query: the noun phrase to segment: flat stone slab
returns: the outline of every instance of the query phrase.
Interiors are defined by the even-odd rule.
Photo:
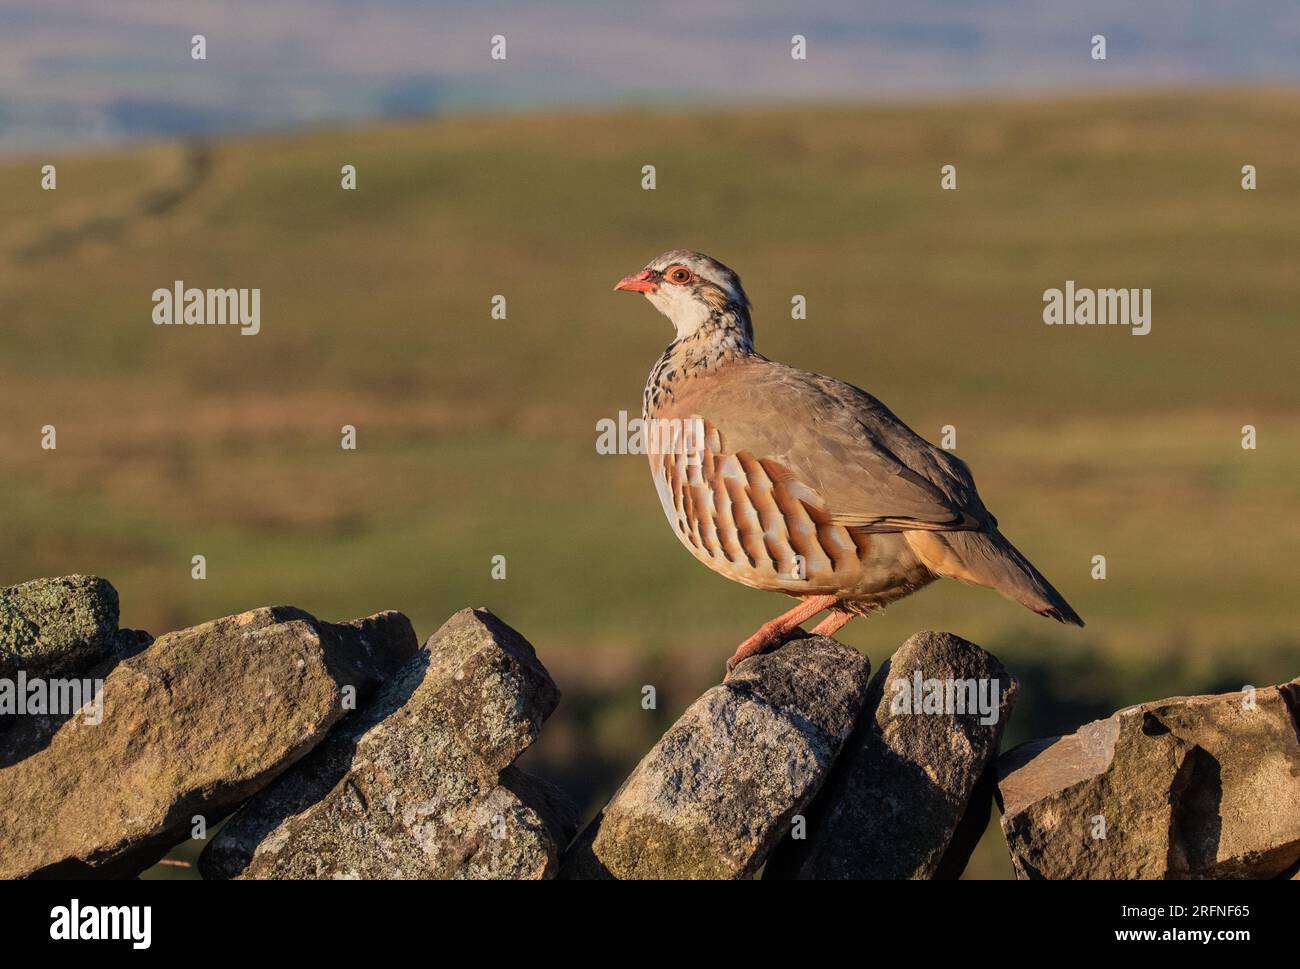
[[[328,624],[292,607],[268,607],[169,633],[129,658],[107,660],[86,675],[102,677],[102,721],[96,724],[77,714],[60,720],[22,718],[0,737],[0,878],[134,876],[190,835],[193,817],[202,816],[210,827],[314,747],[345,713],[353,694],[363,697],[419,646],[407,619],[392,612],[349,624]]]
[[[1029,742],[1007,753],[997,762],[1002,825],[1018,877],[1026,879],[1125,879],[1276,878],[1300,861],[1300,684],[1299,678],[1285,685],[1237,693],[1171,698],[1130,707],[1080,728],[1075,734]]]

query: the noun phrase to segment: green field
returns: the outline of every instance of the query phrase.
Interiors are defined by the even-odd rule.
[[[400,608],[424,637],[459,606],[487,605],[530,637],[567,696],[527,761],[594,808],[680,710],[715,680],[735,645],[789,601],[729,583],[690,559],[664,522],[642,457],[597,454],[596,421],[639,410],[644,377],[672,331],[644,300],[610,292],[613,282],[668,247],[700,248],[740,271],[753,302],[760,351],[868,388],[932,441],[948,423],[1003,529],[1089,621],[1086,630],[1059,627],[984,591],[942,582],[841,634],[878,664],[913,630],[946,628],[993,650],[1023,682],[1008,742],[1067,729],[1135,700],[1287,680],[1300,672],[1295,608],[1300,332],[1300,92],[1240,91],[1212,94],[658,114],[475,117],[0,163],[0,584],[73,571],[103,574],[122,592],[122,624],[160,632],[263,604],[288,602],[330,619]],[[261,287],[262,331],[252,338],[225,327],[154,327],[150,293],[179,279],[198,287]],[[1152,288],[1152,333],[1042,325],[1042,292],[1070,279],[1080,286]],[[995,843],[985,843],[971,874],[1008,874]],[[57,163],[58,190],[41,192],[39,166]],[[958,191],[940,191],[939,168],[957,165]],[[644,683],[658,685],[659,711],[640,710]],[[339,189],[342,165],[358,167],[358,191]],[[191,555],[207,556],[207,581],[190,579]],[[1257,166],[1259,190],[1241,190],[1242,165]],[[790,319],[791,295],[807,296],[808,319]],[[339,448],[343,424],[357,427],[358,450]],[[644,164],[657,166],[657,190],[639,188]],[[490,319],[493,295],[507,296],[508,319]],[[1240,447],[1242,425],[1258,427],[1258,449]],[[40,449],[45,424],[57,426],[57,451]],[[1089,578],[1096,554],[1107,556],[1108,579]],[[506,580],[492,580],[492,556],[506,556]]]

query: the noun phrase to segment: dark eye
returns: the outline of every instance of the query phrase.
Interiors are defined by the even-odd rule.
[[[692,273],[684,267],[678,266],[669,270],[666,274],[666,278],[671,282],[678,284],[683,284],[688,282],[692,277]]]

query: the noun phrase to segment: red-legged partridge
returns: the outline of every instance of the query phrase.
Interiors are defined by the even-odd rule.
[[[647,450],[654,482],[665,513],[682,543],[709,568],[747,586],[798,596],[800,604],[760,628],[734,652],[728,670],[747,657],[780,644],[800,624],[825,609],[831,614],[812,632],[831,636],[854,616],[873,612],[943,576],[988,587],[1046,617],[1081,626],[1084,622],[1053,587],[1001,533],[979,496],[966,464],[921,438],[871,395],[845,382],[771,361],[754,350],[748,300],[736,273],[707,255],[675,249],[658,256],[642,270],[619,281],[615,289],[641,293],[675,325],[676,336],[653,367],[644,394]]]

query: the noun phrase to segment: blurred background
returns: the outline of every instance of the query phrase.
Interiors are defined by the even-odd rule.
[[[939,583],[841,634],[878,666],[914,630],[949,629],[994,651],[1023,684],[1005,744],[1065,731],[1134,701],[1283,682],[1300,672],[1295,599],[1300,236],[1300,7],[1282,0],[1235,3],[687,3],[220,2],[0,2],[0,585],[77,571],[107,576],[121,592],[123,625],[160,633],[260,605],[289,602],[328,620],[401,609],[425,638],[458,607],[484,604],[529,637],[566,696],[523,765],[564,785],[591,815],[669,723],[719,676],[733,647],[789,601],[728,583],[692,560],[664,522],[643,456],[597,454],[597,421],[639,414],[643,382],[672,329],[645,301],[610,292],[613,282],[668,247],[700,248],[738,270],[754,303],[758,348],[769,356],[860,384],[931,441],[948,424],[1004,530],[1089,621],[1086,630],[1060,628],[986,591]],[[1042,325],[1042,292],[1070,278],[1081,286],[1152,288],[1152,333]],[[261,288],[262,330],[153,326],[151,293],[180,279],[194,286]],[[995,820],[967,876],[1010,876]],[[944,164],[957,166],[958,191],[939,190]],[[57,191],[40,190],[43,164],[57,165]],[[58,450],[39,448],[44,424],[58,427]],[[356,165],[357,191],[340,189],[341,166]],[[339,448],[343,424],[357,427],[357,451]],[[208,579],[190,579],[192,555],[206,555]],[[658,710],[641,709],[642,685],[657,686]],[[191,36],[205,34],[208,59],[191,60]],[[791,35],[807,37],[807,60],[791,59]],[[1258,449],[1242,450],[1242,425],[1258,427]],[[807,297],[807,320],[790,319],[793,294]],[[1259,190],[1241,190],[1245,164],[1257,167]],[[1090,58],[1093,35],[1107,36],[1107,60]],[[492,35],[506,37],[506,60],[489,58]],[[490,318],[493,295],[507,296],[507,319]],[[1090,578],[1093,555],[1107,557],[1106,580]],[[642,165],[656,166],[656,190],[641,189]]]

